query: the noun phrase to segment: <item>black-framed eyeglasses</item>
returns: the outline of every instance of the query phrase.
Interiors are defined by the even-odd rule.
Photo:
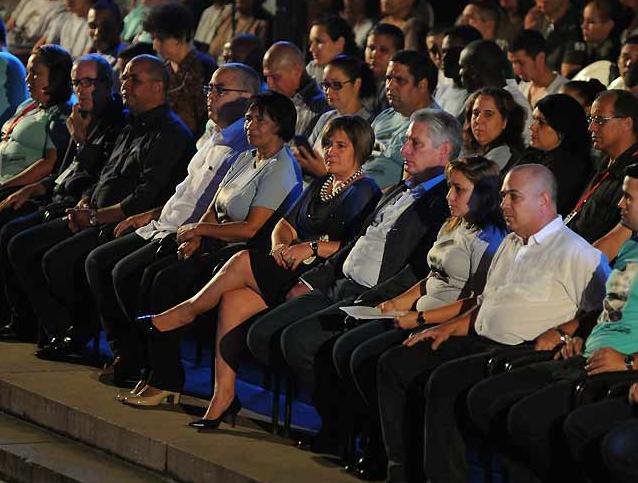
[[[613,119],[618,119],[626,117],[627,116],[587,116],[586,120],[587,120],[588,125],[589,124],[593,123],[599,126],[605,125],[607,122]]]
[[[248,93],[248,90],[227,88],[220,84],[205,84],[203,87],[204,92],[207,96],[208,94],[213,93],[218,96],[221,96],[228,92],[241,92]]]
[[[349,83],[353,83],[353,81],[351,80],[347,80],[345,81],[324,81],[320,83],[321,87],[325,90],[330,89],[338,91],[342,89],[344,85]]]
[[[73,79],[72,78],[71,83],[74,88],[76,88],[79,86],[85,88],[89,87],[94,86],[97,81],[99,80],[98,78],[94,78],[84,77],[85,78]]]

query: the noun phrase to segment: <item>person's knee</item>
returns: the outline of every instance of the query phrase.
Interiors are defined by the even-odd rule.
[[[604,463],[614,475],[624,475],[629,474],[630,470],[634,473],[638,472],[636,469],[636,463],[638,460],[638,424],[626,424],[617,427],[608,433],[603,439],[601,446],[601,452]]]
[[[538,420],[533,416],[534,412],[530,406],[529,397],[518,402],[512,406],[507,415],[507,431],[510,442],[518,446],[524,446],[528,445],[542,437],[542,432],[544,429],[544,425],[538,424]]]
[[[490,386],[490,380],[488,379],[475,385],[468,393],[466,401],[467,408],[470,419],[475,426],[485,434],[487,434],[493,422],[493,415],[490,410],[491,406],[490,402],[492,397],[495,395]]]
[[[299,324],[293,324],[282,331],[280,342],[282,354],[287,365],[292,368],[300,368],[304,366],[304,362],[306,358],[303,348],[303,338],[306,332]]]

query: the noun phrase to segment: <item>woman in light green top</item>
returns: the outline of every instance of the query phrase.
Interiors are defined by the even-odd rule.
[[[70,74],[72,65],[72,58],[67,51],[56,45],[44,45],[34,50],[28,61],[26,80],[31,97],[20,105],[13,116],[2,127],[0,145],[0,186],[4,188],[17,187],[38,181],[52,171],[58,160],[58,154],[68,145],[69,135],[65,123],[71,108],[70,99],[72,91]]]

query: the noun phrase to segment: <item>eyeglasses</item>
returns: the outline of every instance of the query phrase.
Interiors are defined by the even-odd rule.
[[[321,87],[325,90],[330,89],[338,91],[342,89],[345,86],[343,85],[354,82],[351,80],[346,81],[324,81],[320,83]]]
[[[205,84],[203,87],[204,92],[207,96],[208,94],[213,93],[218,96],[221,96],[228,92],[242,92],[247,93],[247,90],[239,89],[226,88],[219,84]]]
[[[607,122],[613,119],[617,119],[627,117],[625,116],[587,116],[586,120],[587,120],[588,125],[589,124],[593,123],[599,126],[605,125]]]
[[[73,79],[72,78],[71,83],[74,88],[76,88],[79,86],[85,88],[93,86],[98,80],[97,78],[93,78],[85,77],[85,78]]]

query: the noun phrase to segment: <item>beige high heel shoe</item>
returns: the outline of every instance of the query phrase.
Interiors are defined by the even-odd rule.
[[[118,392],[115,397],[116,401],[123,402],[126,397],[136,396],[140,394],[148,383],[144,380],[140,380],[133,389],[127,392]]]
[[[177,392],[167,391],[161,391],[157,394],[150,396],[142,396],[144,390],[149,386],[145,386],[137,395],[127,396],[121,401],[125,404],[133,406],[141,406],[148,407],[157,406],[165,402],[171,404],[175,405],[179,404],[181,394]]]

